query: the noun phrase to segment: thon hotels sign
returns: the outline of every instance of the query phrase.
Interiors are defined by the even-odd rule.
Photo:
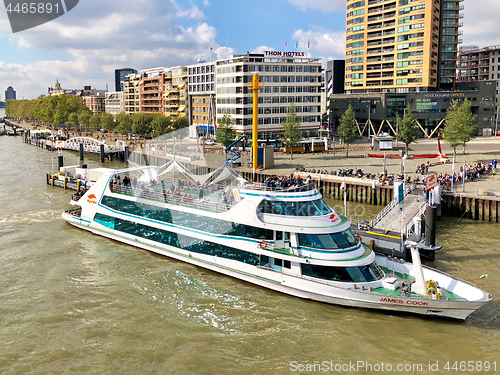
[[[78,4],[79,0],[44,0],[40,1],[26,0],[4,0],[5,6],[13,33],[29,29],[40,25],[55,19],[63,15],[71,10]]]
[[[284,51],[286,52],[276,51],[265,51],[265,56],[268,57],[304,57],[306,53],[302,52],[290,52]]]

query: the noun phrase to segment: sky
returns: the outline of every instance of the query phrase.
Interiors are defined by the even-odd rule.
[[[330,59],[344,59],[345,37],[345,0],[125,0],[81,0],[75,8],[59,18],[34,28],[13,34],[4,8],[0,8],[0,100],[4,100],[4,90],[11,84],[16,91],[18,99],[31,99],[47,93],[47,87],[53,87],[57,78],[64,89],[82,88],[84,85],[103,90],[107,83],[110,90],[114,88],[114,72],[116,68],[131,67],[139,70],[162,66],[194,65],[199,58],[209,61],[211,47],[213,60],[235,54],[256,53],[268,50],[305,52],[307,56],[322,59],[323,65]],[[481,47],[500,44],[499,0],[465,0],[463,36],[464,45],[476,44]]]

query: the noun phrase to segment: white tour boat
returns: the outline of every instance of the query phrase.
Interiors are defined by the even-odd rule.
[[[349,221],[325,204],[320,193],[311,184],[280,190],[269,190],[262,184],[249,184],[217,190],[206,184],[207,178],[199,179],[204,187],[201,193],[195,177],[184,169],[194,183],[179,188],[170,182],[160,179],[162,174],[182,167],[175,161],[162,173],[158,167],[140,167],[106,172],[78,201],[72,201],[72,207],[61,216],[72,225],[112,239],[199,266],[286,294],[322,302],[347,306],[370,308],[463,319],[492,299],[491,295],[466,282],[458,280],[447,274],[421,265],[417,247],[411,248],[413,264],[375,255],[372,249],[351,233]],[[215,183],[231,175],[230,169],[224,167],[217,178],[211,178]]]

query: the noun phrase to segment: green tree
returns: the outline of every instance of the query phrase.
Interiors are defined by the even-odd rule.
[[[100,115],[100,114],[95,113],[93,114],[92,114],[89,120],[90,129],[91,128],[97,130],[101,128]]]
[[[419,137],[419,131],[417,126],[415,122],[415,117],[413,116],[409,103],[405,114],[403,120],[397,115],[398,126],[398,130],[395,135],[397,139],[405,144],[405,152],[408,156],[409,150],[409,145],[415,142]]]
[[[127,135],[132,129],[132,121],[130,116],[125,112],[120,112],[116,117],[117,126],[116,127],[116,131],[122,135]]]
[[[142,136],[150,133],[151,129],[151,116],[147,114],[141,113],[134,113],[132,116],[132,132]]]
[[[465,156],[465,148],[467,143],[477,135],[479,128],[477,122],[477,115],[473,115],[471,109],[471,102],[467,98],[460,107],[460,111],[463,121],[464,131],[462,134],[461,140],[463,148],[463,153]]]
[[[324,130],[328,130],[329,118],[329,117],[326,111],[325,113],[322,114],[321,119],[321,125],[323,129]]]
[[[151,135],[154,139],[171,131],[171,121],[170,117],[167,117],[161,114],[159,114],[155,116],[151,122],[151,130],[152,128]]]
[[[463,145],[465,154],[465,147],[467,142],[470,141],[477,132],[477,116],[472,114],[470,110],[471,102],[466,99],[461,106],[459,100],[453,100],[451,105],[448,109],[445,119],[445,125],[442,131],[443,137],[446,143],[447,143],[454,149],[454,159],[456,156],[456,147]]]
[[[88,128],[90,124],[90,119],[92,115],[88,109],[89,108],[85,108],[85,109],[80,110],[78,114],[78,121],[80,125],[84,127],[84,129]]]
[[[110,131],[114,130],[115,126],[114,118],[112,114],[105,112],[103,113],[102,113],[100,117],[101,125],[102,129],[106,131]]]
[[[232,122],[231,118],[229,114],[225,114],[222,118],[218,119],[218,126],[215,132],[215,136],[218,142],[222,144],[224,148],[230,145],[236,137],[236,130]]]
[[[301,131],[299,130],[300,126],[300,121],[297,115],[294,103],[291,103],[288,110],[286,121],[280,124],[284,130],[283,136],[286,147],[290,149],[290,161],[293,157],[293,147],[296,147],[299,143],[302,137]]]
[[[76,128],[79,124],[79,118],[78,113],[75,112],[71,112],[68,117],[68,124],[71,126],[75,126]]]
[[[350,104],[348,108],[344,113],[341,118],[339,128],[338,126],[337,132],[340,139],[346,146],[346,156],[348,159],[348,154],[349,144],[353,143],[357,139],[359,138],[359,134],[356,125],[354,117],[354,113],[353,109]]]

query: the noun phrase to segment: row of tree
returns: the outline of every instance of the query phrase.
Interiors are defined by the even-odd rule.
[[[457,100],[453,100],[451,105],[448,109],[444,122],[444,126],[441,131],[443,138],[454,150],[454,158],[456,155],[456,147],[463,146],[464,152],[467,143],[478,134],[477,115],[473,115],[471,111],[471,103],[467,98],[461,103]],[[408,154],[409,146],[417,140],[421,134],[414,116],[409,105],[403,118],[397,116],[398,124],[398,129],[394,137],[405,144],[406,154]],[[340,139],[346,146],[346,155],[348,158],[348,153],[349,145],[359,138],[359,133],[355,121],[353,108],[350,104],[348,108],[342,116],[340,121],[340,125],[337,132]]]
[[[115,131],[121,134],[134,133],[142,136],[149,135],[154,138],[173,131],[183,129],[183,136],[187,135],[188,120],[184,115],[173,120],[161,114],[135,113],[131,115],[123,112],[115,117],[109,113],[92,114],[83,102],[83,98],[70,95],[59,95],[57,96],[40,98],[31,100],[8,100],[6,104],[6,115],[32,121],[37,121],[53,125],[66,125],[88,129],[102,129],[106,131]]]

